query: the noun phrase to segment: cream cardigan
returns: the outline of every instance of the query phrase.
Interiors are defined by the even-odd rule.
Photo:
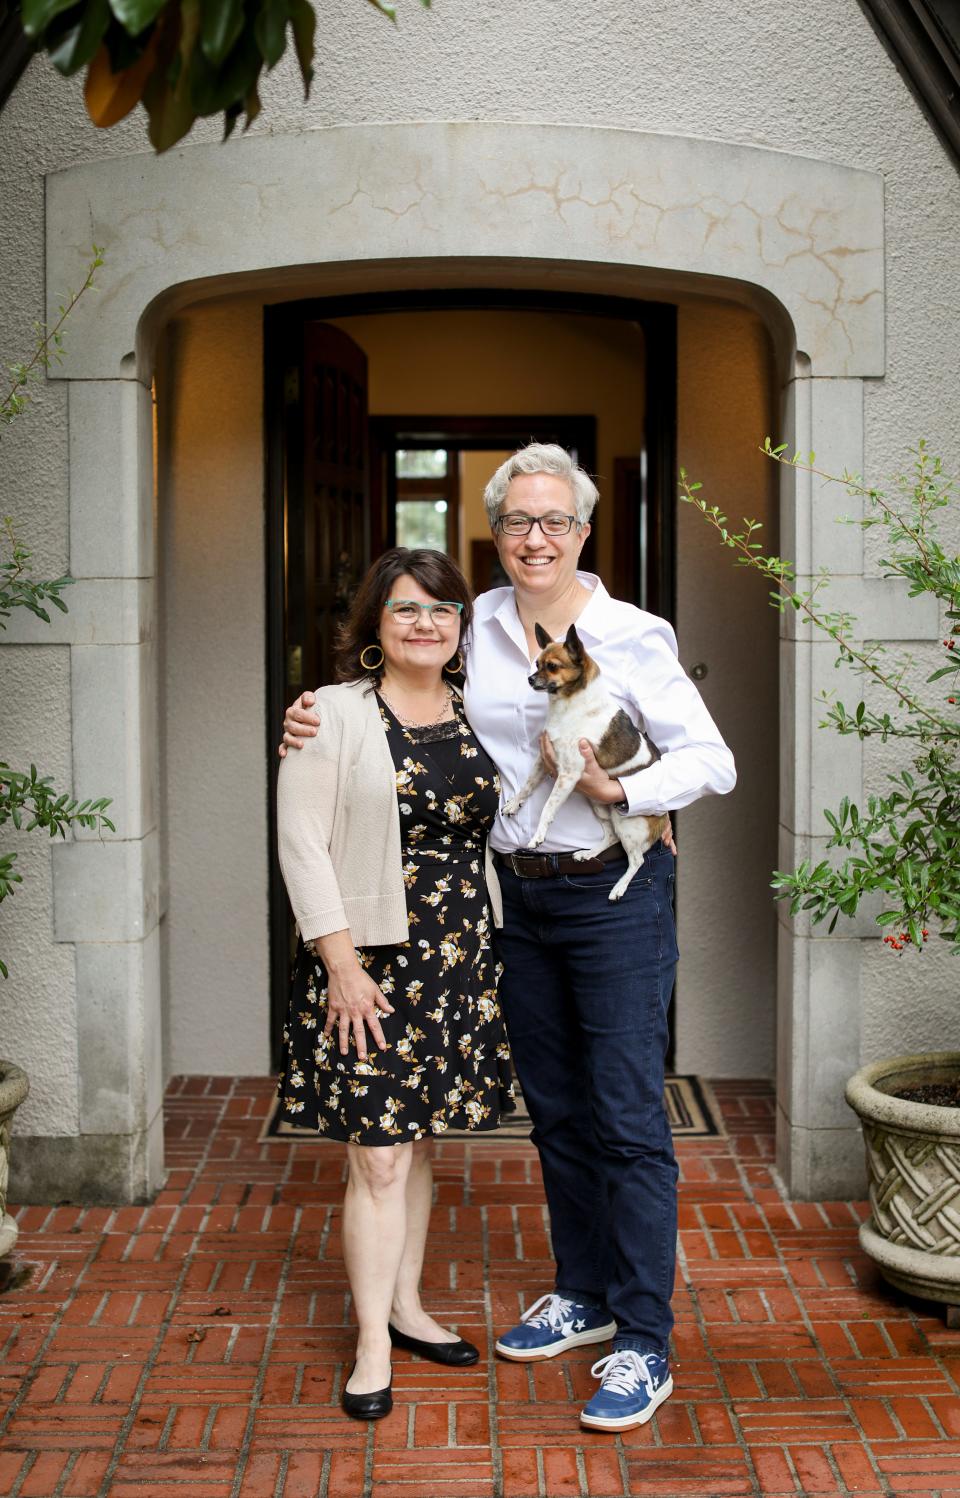
[[[322,722],[315,738],[303,740],[303,749],[287,754],[279,769],[277,809],[279,858],[289,898],[303,940],[307,941],[347,928],[356,946],[395,944],[408,940],[408,919],[401,861],[401,835],[395,771],[375,694],[366,681],[318,688],[315,705]],[[489,848],[486,852],[486,877],[495,926],[503,925],[500,893]]]

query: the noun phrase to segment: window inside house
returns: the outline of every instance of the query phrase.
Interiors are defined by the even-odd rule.
[[[405,547],[427,547],[457,555],[457,519],[459,499],[458,454],[448,449],[423,448],[419,449],[398,449],[395,454],[395,476],[396,480],[394,513],[396,544]]]

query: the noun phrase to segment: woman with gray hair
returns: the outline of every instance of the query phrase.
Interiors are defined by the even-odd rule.
[[[556,1271],[554,1286],[533,1301],[495,1344],[501,1357],[532,1362],[612,1338],[612,1351],[592,1368],[601,1383],[579,1417],[589,1428],[616,1431],[645,1423],[673,1389],[668,1358],[676,1246],[677,1170],[663,1098],[668,1011],[677,956],[672,904],[673,857],[663,841],[654,844],[620,902],[608,898],[627,863],[620,843],[589,860],[573,857],[597,841],[597,820],[590,803],[616,804],[621,814],[654,816],[734,788],[734,762],[695,687],[679,665],[674,633],[668,622],[609,596],[601,580],[577,567],[597,498],[596,485],[567,452],[554,445],[531,444],[508,459],[492,477],[483,495],[501,564],[511,582],[476,599],[463,702],[475,734],[499,769],[502,807],[490,833],[503,915],[496,946],[504,968],[499,994],[517,1073],[530,1113],[549,1206]],[[558,640],[574,623],[616,701],[661,751],[655,763],[620,780],[609,777],[583,739],[584,774],[535,851],[529,847],[550,787],[545,779],[510,818],[501,810],[525,783],[545,730],[546,700],[527,683],[537,653],[536,625]],[[303,698],[285,719],[284,744],[293,745],[315,720]]]
[[[597,487],[589,476],[575,461],[568,452],[559,445],[531,443],[508,458],[495,472],[483,491],[484,504],[491,527],[496,537],[498,519],[512,480],[517,476],[542,474],[563,479],[568,483],[576,521],[580,527],[588,525],[599,498]]]

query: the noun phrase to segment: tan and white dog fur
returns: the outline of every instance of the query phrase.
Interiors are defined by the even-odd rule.
[[[546,731],[552,743],[557,766],[556,782],[545,804],[530,846],[539,847],[556,813],[574,789],[584,770],[584,761],[578,744],[585,738],[592,744],[599,764],[615,779],[653,763],[660,754],[615,701],[601,680],[599,668],[585,650],[573,624],[562,642],[554,641],[538,623],[534,633],[541,648],[536,671],[528,678],[531,686],[548,694]],[[609,894],[610,901],[620,900],[644,860],[644,854],[663,833],[668,816],[622,815],[615,807],[594,802],[591,807],[604,826],[602,839],[593,847],[573,853],[576,860],[592,859],[619,840],[628,856],[628,868]],[[513,816],[548,772],[540,753],[525,786],[502,807],[504,816]]]

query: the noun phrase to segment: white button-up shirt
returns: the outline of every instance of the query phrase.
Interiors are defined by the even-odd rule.
[[[679,664],[674,630],[665,620],[612,597],[594,574],[578,573],[578,580],[593,593],[575,624],[611,695],[659,749],[662,757],[649,767],[623,777],[622,782],[630,814],[655,814],[686,806],[705,794],[726,794],[737,781],[733,759],[698,692]],[[477,599],[467,662],[465,704],[471,727],[499,769],[504,802],[526,782],[538,752],[538,739],[547,722],[548,696],[528,685],[532,666],[512,587],[486,591]],[[559,810],[539,851],[562,852],[589,847],[598,840],[600,826],[589,799],[575,790]],[[490,836],[491,847],[502,854],[528,847],[553,782],[548,776],[512,818],[498,816]]]

